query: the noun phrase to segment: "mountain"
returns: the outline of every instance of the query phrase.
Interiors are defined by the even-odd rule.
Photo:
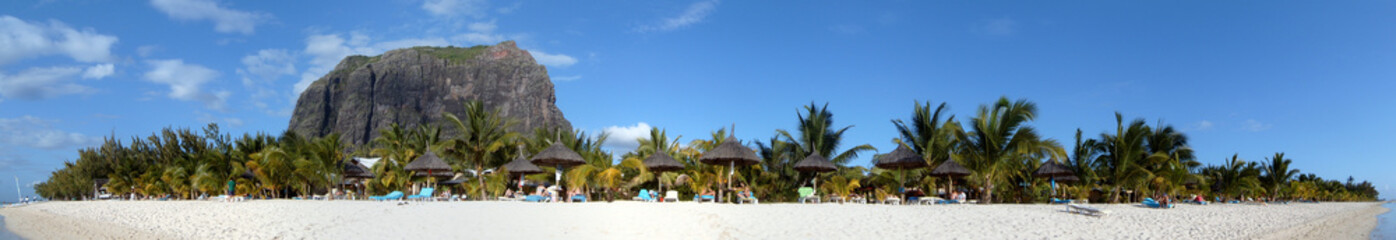
[[[527,134],[540,127],[571,129],[570,123],[555,104],[554,87],[544,66],[537,64],[528,52],[517,47],[513,41],[506,41],[493,46],[455,47],[420,47],[392,50],[377,56],[350,56],[341,61],[332,71],[314,82],[300,95],[290,121],[288,129],[302,136],[319,137],[334,133],[341,133],[341,142],[354,145],[366,144],[380,135],[380,130],[396,123],[409,130],[424,124],[439,126],[445,136],[455,136],[460,132],[443,117],[443,113],[450,112],[464,120],[464,102],[479,99],[487,108],[498,109],[501,115],[516,122],[510,130]]]

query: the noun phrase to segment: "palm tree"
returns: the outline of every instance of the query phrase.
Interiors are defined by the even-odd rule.
[[[860,152],[877,150],[869,144],[858,145],[841,152],[836,152],[841,142],[843,134],[854,126],[846,126],[834,131],[833,122],[833,114],[827,110],[827,103],[822,107],[817,107],[812,103],[804,107],[805,113],[801,114],[797,113],[798,121],[797,136],[783,129],[776,130],[777,134],[785,142],[790,143],[790,148],[784,149],[796,157],[802,158],[813,153],[818,153],[824,156],[832,156],[829,160],[839,166],[845,165],[852,159],[856,158]]]
[[[1273,157],[1269,158],[1270,163],[1263,165],[1264,174],[1262,177],[1263,181],[1269,189],[1272,197],[1277,197],[1281,187],[1287,185],[1294,176],[1299,174],[1299,170],[1295,169],[1289,169],[1289,165],[1292,163],[1292,159],[1286,159],[1283,152],[1275,153]]]
[[[371,166],[376,179],[371,186],[381,186],[385,189],[375,189],[381,193],[387,193],[386,189],[399,189],[405,187],[411,176],[402,168],[422,153],[414,148],[408,141],[412,137],[410,133],[394,122],[387,128],[380,130],[380,135],[373,140],[374,146],[370,154],[384,158]]]
[[[1105,134],[1100,135],[1101,140],[1096,147],[1102,154],[1096,160],[1102,171],[1099,171],[1103,179],[1113,186],[1111,202],[1119,202],[1120,195],[1122,188],[1137,186],[1143,184],[1143,177],[1150,173],[1141,165],[1148,151],[1144,146],[1146,139],[1150,134],[1150,129],[1142,119],[1136,119],[1126,128],[1121,114],[1116,112],[1117,127],[1115,135]]]
[[[271,191],[273,197],[277,197],[281,196],[279,192],[284,187],[292,176],[293,168],[290,157],[280,146],[271,146],[259,152],[252,154],[253,161],[249,161],[246,165],[254,172],[254,174],[265,189]]]
[[[956,143],[956,139],[954,133],[961,130],[959,123],[955,121],[953,114],[941,122],[943,112],[948,108],[946,103],[941,103],[934,111],[930,110],[930,103],[926,101],[926,105],[916,102],[910,125],[899,119],[892,120],[898,131],[901,141],[911,146],[914,151],[922,156],[927,160],[928,166],[937,166],[945,161],[950,159],[950,155]]]
[[[485,169],[498,165],[501,160],[508,159],[498,155],[518,137],[518,133],[507,131],[514,123],[501,117],[497,109],[492,111],[488,110],[478,100],[465,103],[466,117],[465,121],[450,112],[443,113],[444,118],[460,131],[460,135],[445,142],[444,153],[448,158],[473,167],[477,176],[480,197],[486,196],[484,178],[480,177]]]
[[[1026,100],[1011,101],[1003,96],[992,106],[981,106],[976,117],[971,120],[971,132],[959,131],[955,133],[960,146],[953,156],[968,169],[975,172],[983,181],[984,192],[981,196],[982,202],[987,203],[992,202],[995,183],[1003,177],[1002,173],[1011,170],[1004,167],[1009,163],[1027,157],[1023,154],[1038,150],[1040,141],[1035,129],[1027,124],[1036,117],[1036,105]]]

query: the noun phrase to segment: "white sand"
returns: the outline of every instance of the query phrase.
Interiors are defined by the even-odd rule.
[[[481,239],[810,239],[947,239],[1297,239],[1365,239],[1376,223],[1375,215],[1386,210],[1377,203],[1335,203],[1272,205],[1267,206],[1223,204],[1205,206],[1184,205],[1168,210],[1148,209],[1125,204],[1095,206],[1112,212],[1109,216],[1098,218],[1065,213],[1062,205],[964,205],[906,206],[835,204],[772,204],[752,205],[634,202],[554,204],[511,202],[427,202],[399,206],[389,203],[358,201],[310,201],[276,200],[233,203],[194,201],[152,202],[53,202],[0,210],[10,231],[29,239],[115,238],[120,239],[426,239],[460,238]]]

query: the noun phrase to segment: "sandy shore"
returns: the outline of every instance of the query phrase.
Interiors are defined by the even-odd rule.
[[[1098,218],[1065,213],[1062,205],[961,205],[905,206],[839,204],[802,205],[798,204],[739,205],[682,203],[672,204],[627,202],[603,203],[547,204],[512,202],[430,202],[405,205],[360,201],[311,201],[273,200],[232,203],[193,201],[151,202],[51,202],[0,210],[10,231],[28,239],[439,239],[444,238],[507,239],[637,239],[925,239],[1318,239],[1365,239],[1377,222],[1375,216],[1387,210],[1375,202],[1269,205],[1214,204],[1206,206],[1184,205],[1168,210],[1149,209],[1130,205],[1092,205],[1112,212],[1109,216]]]

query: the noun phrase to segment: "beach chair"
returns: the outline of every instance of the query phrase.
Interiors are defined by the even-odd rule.
[[[1073,213],[1097,217],[1101,217],[1109,214],[1109,211],[1102,210],[1092,207],[1074,204],[1067,204],[1067,210],[1069,213]]]
[[[918,198],[917,204],[920,205],[928,205],[937,203],[944,200],[940,198],[936,197],[921,197],[923,198]]]
[[[1065,199],[1052,198],[1051,200],[1051,204],[1067,204],[1074,203],[1074,201],[1073,200]]]
[[[432,199],[432,195],[434,192],[434,188],[422,188],[419,194],[415,195],[407,196],[407,199],[411,200],[428,199],[428,200]]]
[[[836,195],[832,195],[827,198],[829,198],[829,202],[832,203],[837,202],[842,204],[846,201],[843,198],[843,197]]]
[[[528,195],[523,198],[523,201],[530,202],[543,202],[547,200],[547,198],[543,196],[537,195]]]
[[[799,201],[802,203],[806,203],[807,201],[811,201],[815,203],[820,203],[820,198],[816,194],[815,189],[808,187],[802,187],[796,190],[799,195]]]
[[[861,196],[854,196],[856,197],[851,197],[849,201],[853,203],[860,204],[865,204],[867,203],[866,198],[865,198]]]
[[[587,197],[583,194],[578,194],[570,196],[570,200],[574,202],[587,202]]]
[[[696,202],[700,203],[705,201],[710,202],[714,202],[715,204],[715,196],[713,195],[695,195],[693,201]]]
[[[753,204],[758,204],[760,200],[756,198],[752,192],[748,190],[747,192],[746,190],[746,195],[748,195],[748,197],[739,197],[738,200],[738,204],[749,202]]]
[[[399,191],[393,191],[386,195],[378,196],[370,196],[369,198],[373,200],[379,201],[398,200],[402,198],[404,194],[403,192]]]
[[[899,197],[895,196],[888,196],[887,198],[883,200],[883,203],[886,204],[895,204],[900,205],[902,201],[901,200]]]
[[[675,203],[679,202],[678,192],[673,190],[668,190],[665,194],[664,198],[662,200],[666,202],[673,202]]]
[[[641,189],[638,194],[639,195],[635,197],[631,200],[637,201],[652,202],[656,201],[655,200],[647,189]]]
[[[1174,207],[1174,204],[1171,203],[1166,205],[1161,204],[1155,200],[1151,198],[1145,198],[1142,204],[1147,207],[1152,208],[1165,208],[1165,209]]]

